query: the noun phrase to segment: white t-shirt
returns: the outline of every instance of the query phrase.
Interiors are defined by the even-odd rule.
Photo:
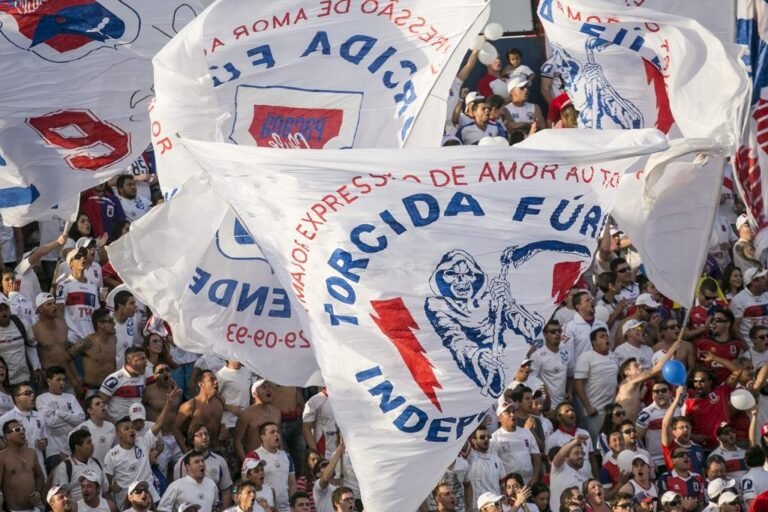
[[[556,408],[565,398],[566,393],[567,377],[573,376],[574,368],[574,361],[571,353],[568,347],[561,343],[558,352],[553,352],[545,345],[534,352],[530,357],[532,361],[531,367],[532,373],[542,381],[546,386],[549,393],[552,409]]]
[[[580,491],[584,482],[591,477],[586,476],[581,472],[571,467],[568,463],[564,463],[559,469],[553,465],[550,474],[550,506],[551,510],[559,510],[560,502],[560,497],[565,489],[576,486]]]
[[[116,349],[116,368],[122,368],[125,363],[125,350],[130,347],[140,345],[140,336],[137,329],[135,316],[128,317],[122,324],[118,322],[113,312],[111,315],[115,321]]]
[[[232,479],[226,462],[223,457],[213,452],[209,451],[205,459],[205,476],[213,481],[221,491],[230,488],[233,484]],[[174,467],[173,479],[176,480],[187,476],[187,471],[181,458]]]
[[[131,223],[136,221],[148,212],[151,206],[151,202],[147,199],[137,194],[134,199],[125,198],[118,194],[117,195],[126,217]]]
[[[314,482],[312,491],[313,499],[315,506],[316,512],[335,512],[335,509],[332,503],[332,493],[337,487],[330,483],[325,489],[321,488],[319,479]]]
[[[289,475],[295,474],[294,464],[291,458],[285,451],[278,449],[276,453],[272,453],[268,451],[261,445],[256,451],[260,459],[266,461],[265,470],[265,483],[274,489],[276,500],[275,506],[279,512],[289,512],[290,507],[289,502],[289,494],[288,483]]]
[[[150,491],[156,500],[158,491],[154,489],[152,472],[149,460],[149,452],[155,445],[157,441],[154,433],[150,432],[145,435],[136,437],[134,447],[127,449],[122,448],[119,444],[115,446],[107,453],[104,463],[104,470],[107,475],[112,475],[112,479],[123,489],[116,496],[116,503],[122,503],[127,493],[128,486],[135,481],[144,481],[149,483]]]
[[[96,459],[103,465],[107,454],[111,448],[115,445],[116,430],[114,424],[104,421],[101,427],[97,426],[93,421],[89,419],[75,427],[73,431],[85,428],[90,432],[94,449],[92,457]],[[67,453],[69,453],[68,445],[67,447]]]
[[[79,403],[74,395],[67,393],[56,395],[49,393],[43,393],[36,398],[36,406],[39,413],[43,415],[48,434],[48,444],[46,450],[47,455],[51,456],[60,453],[66,453],[68,445],[68,436],[72,429],[85,420],[85,415]]]
[[[219,393],[226,404],[244,408],[249,406],[251,397],[250,388],[252,382],[253,376],[252,372],[243,366],[238,369],[229,368],[225,366],[216,373],[219,386]],[[232,412],[224,411],[222,421],[227,428],[234,428],[238,419]]]
[[[591,351],[592,347],[590,336],[593,328],[603,327],[610,333],[606,323],[595,319],[591,325],[578,314],[576,314],[571,322],[568,323],[564,328],[562,341],[571,353],[574,361],[578,361],[579,357],[584,353]]]
[[[618,384],[617,380],[618,368],[616,361],[613,357],[600,354],[592,349],[581,355],[577,360],[574,375],[574,379],[585,379],[585,392],[590,403],[595,409],[599,410],[614,401]]]
[[[30,374],[27,362],[27,347],[25,344],[23,336],[12,320],[9,325],[4,327],[0,327],[0,354],[7,364],[10,383],[15,384],[30,380]],[[36,343],[32,329],[25,321],[20,319],[25,328],[28,340],[30,345],[35,345]]]
[[[642,345],[636,347],[627,342],[624,342],[614,350],[614,357],[618,366],[620,366],[625,361],[630,358],[635,358],[640,367],[645,371],[649,371],[652,367],[654,354],[652,348],[646,345]]]
[[[194,364],[194,368],[198,368],[202,370],[209,370],[215,374],[221,369],[226,366],[226,361],[219,357],[211,354],[207,354],[196,358]]]
[[[589,437],[583,445],[584,453],[584,462],[580,471],[584,477],[588,478],[592,476],[591,464],[589,460],[589,454],[594,453],[594,448],[591,437],[587,431],[577,427],[574,437],[560,429],[555,430],[545,441],[545,449],[548,454],[552,448],[565,446],[569,442],[576,436],[581,435]]]
[[[55,216],[47,220],[38,220],[38,224],[40,237],[40,246],[45,245],[57,239],[63,232],[67,221]],[[42,256],[41,260],[53,262],[57,261],[59,255],[58,251],[54,250]]]
[[[314,439],[319,449],[324,446],[324,458],[330,459],[337,446],[337,427],[333,413],[327,396],[327,392],[323,390],[306,401],[302,418],[304,422],[314,422]]]
[[[768,315],[766,315],[768,308],[768,294],[762,294],[758,296],[753,295],[746,287],[734,296],[729,305],[729,308],[737,319],[741,319],[739,326],[739,336],[751,346],[752,344],[749,335],[750,329],[755,325],[768,325]]]
[[[645,438],[645,446],[651,455],[654,465],[663,465],[665,462],[661,441],[661,431],[663,418],[667,410],[662,408],[654,402],[642,409],[638,416],[636,422],[636,427],[646,429]],[[675,412],[674,416],[682,416],[679,406]]]
[[[211,479],[206,477],[199,483],[189,476],[186,476],[171,483],[166,490],[156,509],[162,512],[176,512],[181,504],[185,502],[190,502],[199,505],[201,511],[205,511],[214,510],[214,506],[219,500],[219,494],[216,485]]]
[[[504,129],[499,123],[489,121],[484,129],[481,129],[474,121],[460,126],[456,134],[457,137],[462,141],[463,145],[470,145],[477,144],[479,140],[487,136],[500,136],[505,137],[506,133]]]
[[[79,281],[70,275],[58,284],[56,290],[56,303],[64,305],[64,316],[68,331],[67,341],[74,343],[94,332],[92,321],[92,313],[99,308],[98,289],[92,283]]]
[[[33,325],[37,323],[39,319],[32,301],[27,297],[21,293],[13,291],[9,293],[8,299],[10,304],[11,313],[17,316],[23,320],[29,325]]]
[[[490,449],[501,459],[504,464],[505,473],[518,472],[526,483],[530,481],[533,475],[533,466],[531,455],[540,454],[540,450],[532,433],[528,430],[518,427],[512,433],[501,428],[494,432],[490,441]]]
[[[87,462],[83,463],[72,457],[68,457],[71,464],[71,475],[68,480],[66,463],[60,463],[54,470],[51,477],[52,479],[51,485],[60,485],[65,484],[70,487],[70,499],[79,500],[82,496],[79,481],[80,476],[86,471],[92,471],[101,476],[101,488],[106,489],[110,486],[102,469],[92,456]]]
[[[123,367],[108,376],[101,385],[99,392],[108,397],[107,406],[107,410],[110,416],[115,420],[128,416],[130,407],[135,403],[141,403],[142,398],[145,386],[146,378],[143,374],[134,377]]]
[[[504,462],[489,449],[488,453],[482,453],[472,449],[469,454],[467,461],[469,466],[467,477],[471,483],[473,491],[473,496],[477,497],[486,492],[499,493],[502,480],[506,474]]]
[[[765,466],[761,467],[752,468],[741,478],[741,490],[744,501],[753,500],[761,493],[768,490],[768,469]]]
[[[640,294],[640,290],[639,285],[634,281],[631,285],[621,288],[619,292],[616,297],[617,300],[625,300],[628,304],[633,305]]]

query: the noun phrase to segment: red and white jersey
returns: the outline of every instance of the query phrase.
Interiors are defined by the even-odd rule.
[[[328,398],[327,391],[323,390],[309,399],[305,404],[302,420],[306,423],[314,422],[314,427],[313,431],[317,449],[326,459],[330,459],[337,446],[337,427],[333,413]]]
[[[83,271],[87,282],[93,284],[97,289],[97,290],[103,286],[103,271],[101,265],[94,261]],[[62,282],[63,280],[71,275],[71,269],[65,260],[60,263],[59,274],[60,276],[57,282]]]
[[[82,282],[70,276],[58,283],[56,290],[56,303],[64,306],[64,316],[68,331],[68,341],[74,343],[94,332],[92,321],[92,313],[99,308],[98,290],[94,285],[88,282]]]
[[[726,450],[721,446],[712,451],[709,456],[718,455],[724,458],[726,465],[726,473],[728,478],[735,479],[740,482],[742,477],[747,473],[748,468],[745,461],[745,450],[737,447],[733,450]]]
[[[749,331],[755,325],[768,325],[768,294],[762,294],[758,296],[753,295],[749,290],[745,288],[735,295],[731,301],[729,307],[736,319],[741,319],[739,326],[739,337],[749,343],[751,348],[752,343],[749,337]]]
[[[132,376],[124,367],[111,374],[105,379],[100,388],[99,392],[108,397],[107,408],[109,415],[116,420],[129,415],[130,406],[135,403],[140,403],[143,395],[146,380],[144,375]]]
[[[662,408],[653,402],[639,413],[636,423],[636,427],[645,429],[645,447],[651,455],[653,464],[657,466],[665,464],[664,456],[661,441],[661,431],[663,418],[667,410]],[[674,416],[682,416],[679,406],[675,412]]]

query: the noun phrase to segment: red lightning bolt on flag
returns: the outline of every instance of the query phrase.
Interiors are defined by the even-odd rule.
[[[371,301],[371,305],[378,316],[370,315],[379,328],[390,340],[394,344],[404,361],[415,381],[438,410],[442,412],[441,406],[434,390],[442,388],[433,371],[434,367],[425,354],[425,350],[416,337],[413,331],[420,329],[400,297],[387,300]]]

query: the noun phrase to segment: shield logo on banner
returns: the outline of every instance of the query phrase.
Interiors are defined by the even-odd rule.
[[[47,61],[61,63],[79,60],[96,50],[103,48],[117,48],[135,41],[140,33],[141,20],[137,12],[121,0],[17,0],[13,2],[0,2],[0,33],[12,44],[20,49],[32,52]]]
[[[267,262],[261,250],[237,217],[231,209],[229,209],[222,222],[221,226],[216,234],[216,247],[223,256],[229,259],[242,260],[259,260]]]
[[[312,90],[281,86],[246,86],[238,86],[235,98],[235,121],[230,139],[238,144],[277,148],[302,149],[345,149],[354,146],[362,100],[362,92],[346,91]]]

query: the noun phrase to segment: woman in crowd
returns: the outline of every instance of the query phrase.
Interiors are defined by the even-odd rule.
[[[605,418],[602,426],[600,430],[600,434],[598,440],[598,448],[601,456],[605,457],[610,451],[608,443],[608,437],[612,431],[619,427],[626,418],[626,412],[620,404],[616,403],[612,403],[605,406]]]
[[[720,286],[728,301],[730,302],[736,294],[743,289],[743,278],[742,271],[737,267],[731,264],[725,268]]]
[[[604,490],[602,485],[599,480],[592,478],[586,481],[583,485],[583,494],[586,499],[586,511],[591,512],[610,512],[610,508],[607,504],[604,498]]]

